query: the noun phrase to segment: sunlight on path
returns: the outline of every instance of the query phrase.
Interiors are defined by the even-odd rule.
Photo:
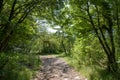
[[[53,55],[50,55],[46,56],[41,56],[42,62],[42,68],[41,69],[34,78],[33,80],[86,80],[88,79],[81,77],[83,76],[79,76],[81,75],[77,72],[71,67],[61,58],[56,57]]]

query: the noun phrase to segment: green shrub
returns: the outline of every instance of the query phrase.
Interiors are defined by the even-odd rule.
[[[25,68],[25,69],[19,72],[18,75],[17,80],[30,80],[32,77],[32,72],[28,69]]]
[[[89,34],[87,37],[77,38],[75,42],[74,47],[73,47],[71,56],[72,56],[73,63],[76,62],[74,63],[79,65],[77,66],[86,65],[86,66],[89,65],[87,66],[92,65],[98,65],[102,64],[106,62],[106,56],[104,55],[104,51],[102,49],[101,45],[99,45],[99,43],[98,39],[94,36]]]
[[[107,63],[107,58],[105,54],[104,53],[103,49],[102,49],[100,44],[99,43],[98,39],[94,36],[90,34],[86,37],[86,36],[79,38],[76,39],[74,46],[71,53],[71,56],[68,56],[66,57],[70,64],[71,65],[76,69],[87,78],[89,79],[87,80],[120,80],[119,74],[120,74],[120,73],[115,73],[111,73],[106,70],[107,66],[106,67]],[[118,62],[119,64],[119,59]]]
[[[29,80],[31,79],[34,72],[34,71],[40,67],[40,62],[39,57],[35,56],[37,55],[31,54],[27,54],[13,53],[1,53],[0,56],[0,64],[1,62],[0,66],[3,66],[4,63],[6,63],[2,69],[0,71],[0,80]],[[8,62],[4,62],[7,60],[8,60]]]

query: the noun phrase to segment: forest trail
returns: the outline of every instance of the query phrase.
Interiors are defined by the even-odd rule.
[[[69,66],[63,58],[60,58],[56,56],[52,55],[45,55],[40,57],[42,61],[42,67],[39,72],[38,72],[36,76],[35,75],[33,80],[87,80],[87,79],[83,77],[70,66]]]

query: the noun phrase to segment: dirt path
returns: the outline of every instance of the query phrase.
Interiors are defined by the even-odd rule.
[[[86,79],[81,76],[79,76],[81,75],[77,72],[64,61],[64,59],[60,58],[57,57],[52,55],[47,55],[49,56],[41,56],[42,62],[42,68],[41,69],[34,78],[33,80],[88,80]]]

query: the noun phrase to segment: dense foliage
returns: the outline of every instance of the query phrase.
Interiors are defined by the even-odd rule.
[[[39,67],[40,62],[37,54],[45,54],[60,53],[64,53],[65,56],[69,57],[69,60],[73,66],[79,70],[86,69],[90,67],[94,73],[89,73],[89,75],[97,74],[95,76],[102,70],[106,70],[105,74],[110,73],[114,75],[115,72],[115,76],[109,77],[106,77],[110,80],[117,80],[120,78],[116,74],[119,74],[120,60],[120,7],[120,0],[0,0],[0,80],[29,80],[33,73],[34,68]],[[99,79],[103,76],[105,77],[105,75],[102,75],[98,78],[90,76],[90,80]],[[52,32],[53,29],[56,32]],[[51,31],[48,30],[51,29]],[[105,78],[102,79],[105,80]]]

